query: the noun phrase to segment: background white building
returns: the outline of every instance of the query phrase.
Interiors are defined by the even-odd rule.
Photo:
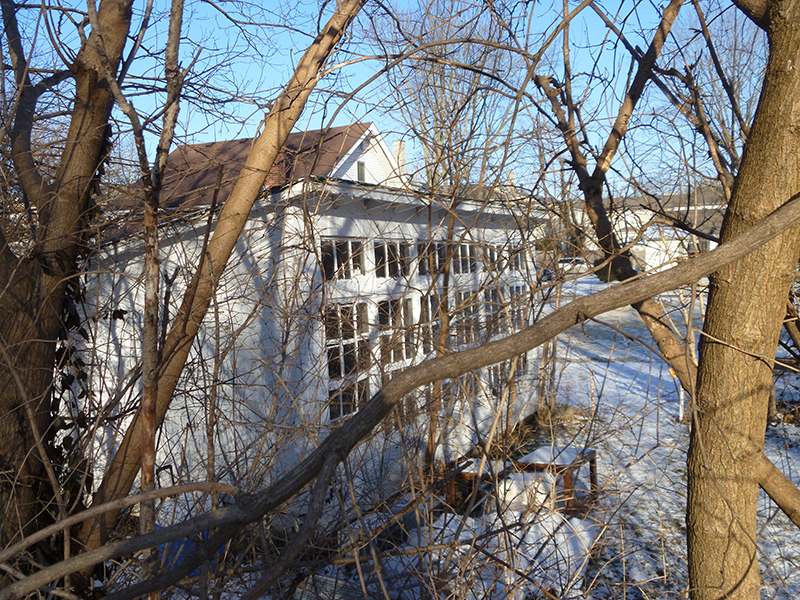
[[[199,478],[232,482],[247,489],[286,471],[332,427],[345,426],[347,419],[393,372],[442,352],[451,352],[517,330],[534,320],[540,307],[533,242],[539,222],[527,212],[525,197],[511,197],[508,191],[481,190],[477,199],[420,190],[411,183],[373,125],[361,125],[292,134],[239,241],[207,317],[158,440],[158,475],[161,486]],[[102,245],[86,278],[87,363],[90,375],[82,383],[82,400],[99,416],[92,457],[99,470],[142,395],[139,379],[143,253],[135,195],[115,204],[114,220],[102,231]],[[350,460],[366,460],[370,468],[358,468],[359,477],[379,482],[383,491],[405,476],[399,456],[421,458],[429,420],[436,419],[441,437],[437,457],[450,460],[479,442],[493,420],[508,428],[534,408],[538,360],[532,355],[423,390],[408,398],[374,441]],[[177,148],[171,155],[162,201],[161,251],[163,318],[173,317],[200,258],[212,211],[225,202],[250,147],[250,139]],[[435,415],[428,410],[433,393],[443,402]]]

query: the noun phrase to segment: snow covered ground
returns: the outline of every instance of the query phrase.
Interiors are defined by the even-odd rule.
[[[330,597],[368,597],[421,598],[430,595],[455,598],[542,598],[541,588],[569,598],[626,599],[672,598],[684,596],[687,585],[685,529],[686,457],[690,433],[682,413],[678,386],[661,360],[648,347],[650,336],[633,309],[623,308],[572,329],[558,337],[555,394],[557,405],[573,407],[574,412],[528,443],[595,449],[601,490],[590,512],[571,519],[548,511],[546,504],[531,512],[491,509],[491,495],[482,510],[459,515],[429,507],[427,516],[405,528],[406,535],[397,547],[371,546],[360,566],[328,569],[318,581],[351,585],[350,591]],[[759,544],[764,598],[793,598],[800,594],[800,537],[790,520],[762,493],[759,503]],[[768,429],[765,452],[796,484],[800,483],[800,426],[780,423]],[[679,330],[686,331],[685,322],[692,321],[697,336],[702,325],[699,303],[690,317],[683,308],[687,296],[675,292],[661,298]],[[563,291],[562,303],[605,286],[591,275]],[[778,381],[777,399],[800,396],[800,377],[786,374]],[[589,490],[588,467],[580,467],[577,489]],[[366,531],[388,516],[372,515],[373,523],[361,523]],[[295,597],[326,597],[311,588]],[[497,507],[503,506],[501,486],[497,486]],[[375,570],[373,560],[382,564]]]
[[[621,331],[650,343],[649,335],[633,310],[627,307],[601,316],[604,323],[586,322],[559,337],[557,401],[578,407],[589,417],[555,432],[554,442],[562,445],[572,441],[594,448],[598,454],[598,468],[602,491],[593,515],[606,527],[599,539],[587,577],[587,595],[597,598],[648,598],[677,595],[686,589],[685,501],[686,479],[686,452],[689,440],[689,428],[680,422],[678,387],[661,360],[643,344],[623,336]],[[759,503],[759,542],[764,598],[794,598],[800,593],[800,538],[795,527],[762,492]],[[800,427],[782,424],[768,428],[765,453],[796,484],[800,483]],[[795,393],[796,376],[779,380],[777,396]],[[577,285],[576,293],[586,293],[601,286],[593,277]],[[661,297],[665,305],[675,307],[682,305],[677,293]],[[677,309],[672,316],[677,324],[685,323],[685,316]],[[701,328],[699,314],[695,314],[694,327]]]
[[[686,457],[690,431],[681,419],[679,388],[660,358],[649,349],[650,336],[633,310],[625,307],[573,328],[558,337],[555,394],[558,405],[573,407],[574,413],[527,443],[595,449],[600,490],[592,509],[576,517],[548,512],[547,502],[532,511],[515,506],[502,511],[502,499],[485,496],[476,510],[449,511],[444,493],[437,502],[422,494],[417,513],[393,514],[393,509],[413,505],[413,492],[380,512],[364,514],[339,533],[339,549],[352,545],[361,548],[357,558],[345,551],[335,563],[315,572],[295,592],[294,598],[387,598],[394,600],[430,597],[461,599],[511,598],[520,600],[541,597],[541,588],[572,599],[639,599],[684,597],[687,583],[685,531]],[[796,598],[800,592],[800,535],[789,520],[762,492],[759,503],[759,546],[764,598]],[[800,426],[781,423],[768,428],[765,452],[795,484],[800,484]],[[800,397],[800,376],[786,374],[778,380],[777,399]],[[680,311],[684,298],[676,292],[661,297],[679,328],[685,331],[686,315]],[[577,294],[593,293],[605,285],[590,276],[564,292],[562,303]],[[374,538],[360,536],[393,520],[401,525],[402,537],[392,537],[390,528]],[[589,489],[588,467],[580,467],[577,488]],[[702,324],[699,305],[691,321],[698,331]]]

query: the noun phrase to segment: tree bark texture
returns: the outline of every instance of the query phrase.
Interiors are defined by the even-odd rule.
[[[799,228],[794,227],[763,246],[747,258],[724,267],[710,277],[709,299],[700,352],[694,422],[688,459],[689,477],[687,516],[690,585],[692,597],[701,600],[721,598],[760,598],[760,576],[758,571],[756,513],[769,394],[774,382],[772,370],[789,287],[800,252]],[[774,2],[768,15],[769,61],[756,116],[722,229],[721,240],[727,242],[775,210],[800,190],[800,72],[796,66],[800,56],[800,1]]]
[[[62,312],[68,277],[72,276],[94,178],[106,147],[108,121],[113,103],[100,66],[103,60],[115,71],[119,63],[130,22],[132,0],[103,0],[98,10],[99,30],[93,31],[70,67],[74,83],[74,101],[68,133],[57,174],[53,181],[46,181],[38,171],[31,152],[30,138],[36,99],[47,90],[31,83],[16,20],[16,6],[8,0],[2,1],[5,30],[21,100],[11,135],[13,165],[27,196],[39,212],[36,246],[29,257],[19,258],[0,238],[0,341],[14,358],[13,363],[0,365],[0,507],[3,517],[0,523],[0,547],[26,533],[34,524],[34,519],[43,519],[40,501],[53,494],[43,477],[43,467],[36,450],[36,441],[24,406],[29,403],[38,429],[46,439],[51,419],[50,393],[53,380],[57,341],[63,329]],[[19,375],[23,390],[15,384],[12,371]]]

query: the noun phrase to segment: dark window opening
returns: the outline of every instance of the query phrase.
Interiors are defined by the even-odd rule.
[[[374,246],[374,251],[376,270],[376,276],[380,278],[394,278],[401,275],[408,276],[410,263],[409,252],[409,244],[393,242],[376,242]]]
[[[387,269],[386,248],[384,243],[376,243],[374,249],[374,254],[376,269],[376,277],[383,278],[387,277]]]
[[[325,280],[329,281],[338,278],[351,278],[364,273],[362,242],[355,240],[326,240],[321,243],[322,269]]]
[[[417,248],[418,264],[417,271],[419,275],[424,276],[429,274],[429,262],[430,244],[424,243],[418,243]]]

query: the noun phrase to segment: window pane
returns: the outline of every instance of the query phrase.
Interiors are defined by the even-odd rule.
[[[368,340],[363,339],[358,341],[358,361],[359,369],[363,370],[367,370],[371,363],[371,352],[370,345]]]
[[[355,337],[354,320],[354,305],[341,305],[341,335],[342,339],[351,339]]]
[[[437,256],[438,260],[436,268],[439,272],[443,271],[447,260],[447,256],[448,252],[447,244],[439,243],[437,246]]]
[[[488,253],[488,258],[489,266],[494,269],[496,265],[497,261],[497,254],[495,249],[491,247],[488,250],[487,255]]]
[[[358,366],[358,363],[356,351],[356,344],[354,343],[344,344],[344,375],[348,376],[355,372]]]
[[[338,309],[335,307],[325,309],[324,318],[326,336],[328,340],[339,339],[338,314]]]
[[[369,333],[369,327],[367,307],[366,303],[359,303],[357,306],[357,321],[358,333],[364,335]]]
[[[351,241],[351,248],[352,252],[351,259],[354,275],[364,274],[363,244],[359,241]]]
[[[354,388],[350,386],[341,391],[341,414],[345,415],[349,414],[353,412],[355,408],[355,397]]]
[[[429,270],[428,263],[428,256],[429,248],[427,244],[421,243],[417,244],[418,266],[418,274],[423,276],[428,274]]]
[[[394,243],[390,243],[386,245],[388,250],[388,271],[389,277],[396,277],[400,271],[400,259],[398,245]]]
[[[374,254],[376,269],[376,276],[383,278],[387,277],[386,268],[386,261],[387,263],[385,245],[381,243],[375,243],[374,250]]]
[[[329,414],[330,420],[334,420],[340,417],[341,413],[340,395],[338,391],[339,390],[330,392],[329,397]]]
[[[322,243],[321,247],[322,257],[322,267],[325,280],[333,280],[335,273],[335,268],[334,247],[333,242],[328,241]]]
[[[399,249],[400,271],[403,276],[408,276],[409,272],[409,264],[410,260],[409,255],[409,244],[401,243],[399,245]]]
[[[390,301],[381,301],[378,305],[379,326],[383,328],[387,328],[390,324]]]
[[[328,347],[328,365],[329,377],[332,379],[337,379],[341,378],[340,350],[338,345]]]
[[[338,272],[341,277],[347,278],[351,277],[350,263],[349,242],[347,241],[339,241],[336,243],[337,265]]]

